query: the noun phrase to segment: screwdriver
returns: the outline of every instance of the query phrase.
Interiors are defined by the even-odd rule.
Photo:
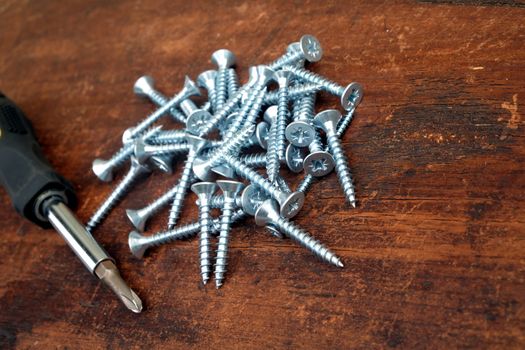
[[[65,240],[69,246],[89,271],[113,291],[129,310],[139,314],[142,309],[142,303],[140,299],[122,278],[116,266],[115,262],[78,220],[69,207],[75,207],[77,200],[72,185],[54,170],[43,155],[30,122],[17,105],[0,92],[0,181],[7,192],[16,210],[19,214],[35,224],[43,228],[53,227]]]

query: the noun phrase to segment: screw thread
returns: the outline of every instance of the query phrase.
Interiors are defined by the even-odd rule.
[[[314,119],[315,109],[316,95],[313,93],[312,93],[305,95],[300,101],[299,108],[297,116],[297,120],[305,121],[306,122],[310,122]]]
[[[216,87],[215,91],[216,95],[216,107],[219,111],[225,104],[227,99],[228,91],[228,74],[227,69],[218,69],[216,77]]]
[[[217,287],[221,286],[227,269],[229,236],[231,227],[231,216],[233,215],[233,211],[235,207],[235,198],[224,196],[224,203],[220,220],[220,224],[219,239],[217,247],[216,255],[215,272],[215,278]]]
[[[92,216],[86,225],[86,229],[90,232],[102,222],[109,213],[114,206],[128,193],[132,185],[138,177],[144,173],[144,167],[140,165],[138,166],[133,166],[133,164],[128,172],[119,184],[115,188],[107,198],[100,206]]]
[[[152,144],[157,145],[161,144],[178,143],[184,142],[187,134],[185,130],[168,130],[160,132],[157,136],[156,136],[147,141]]]
[[[311,153],[316,152],[323,151],[323,146],[321,138],[317,130],[315,130],[314,136],[311,143],[308,146]]]
[[[214,130],[220,122],[222,120],[228,116],[234,109],[238,104],[241,99],[242,99],[243,91],[251,87],[250,85],[246,85],[239,89],[236,94],[229,98],[225,105],[221,109],[215,108],[215,113],[212,117],[204,126],[200,128],[200,137],[207,135],[210,131]]]
[[[307,232],[294,225],[286,219],[280,217],[273,223],[277,225],[278,229],[312,252],[316,255],[322,260],[328,263],[341,267],[343,266],[341,261],[336,255],[320,242],[314,238],[310,236]]]
[[[148,95],[151,101],[155,103],[159,107],[164,105],[169,102],[168,98],[165,95],[154,89],[151,89]],[[185,116],[181,113],[174,107],[169,110],[169,112],[176,121],[183,123],[185,123]]]
[[[168,229],[172,229],[176,224],[182,210],[183,205],[185,196],[190,185],[194,177],[193,176],[192,167],[197,154],[196,152],[190,151],[185,162],[183,170],[180,179],[176,188],[169,214],[168,225]]]
[[[220,164],[224,155],[229,154],[237,154],[244,144],[244,140],[252,135],[255,129],[255,125],[252,124],[240,133],[230,138],[226,141],[219,147],[214,150],[208,159],[209,164],[213,167]]]
[[[200,231],[201,225],[199,221],[197,221],[175,229],[156,233],[155,235],[141,237],[141,242],[147,248],[164,244],[177,240],[186,239],[192,237]],[[247,215],[240,209],[233,213],[231,219],[232,223],[238,221]],[[218,231],[220,219],[213,219],[212,233]]]
[[[210,198],[209,202],[209,206],[214,209],[221,208],[223,207],[225,198],[221,195],[214,195]]]
[[[352,177],[349,168],[347,159],[343,151],[339,138],[333,133],[329,133],[327,136],[327,141],[330,149],[334,158],[335,164],[335,169],[338,176],[339,181],[343,189],[344,194],[351,205],[355,207],[356,203],[354,187]]]
[[[239,89],[239,81],[235,69],[231,68],[230,67],[227,71],[228,75],[228,96],[233,96]]]
[[[286,193],[290,193],[292,192],[287,182],[282,177],[278,175],[275,179],[275,181],[280,189],[284,192]]]
[[[299,184],[296,190],[298,192],[306,193],[307,191],[310,187],[315,181],[316,178],[312,175],[311,174],[307,174]]]
[[[243,104],[239,112],[238,118],[235,119],[229,128],[224,138],[225,139],[229,139],[233,137],[241,129],[243,125],[254,124],[257,117],[259,111],[262,106],[262,102],[264,95],[264,85],[260,84],[256,84],[252,92],[249,96],[247,101]]]
[[[212,261],[211,250],[211,232],[213,228],[213,221],[211,217],[210,211],[210,207],[208,204],[207,198],[200,198],[199,216],[200,230],[199,249],[200,269],[203,282],[206,283],[209,279],[211,271]]]
[[[294,101],[298,100],[305,95],[318,93],[322,88],[320,85],[307,83],[299,85],[290,87],[288,89],[289,100]],[[273,105],[278,103],[278,91],[272,91],[274,92],[269,92],[265,95],[264,100],[264,105]]]
[[[289,118],[290,113],[288,107],[288,87],[281,87],[278,92],[279,96],[278,105],[278,111],[276,125],[277,123],[276,136],[276,151],[281,162],[285,159],[286,143],[286,138],[285,133]]]
[[[124,164],[126,160],[130,158],[133,153],[134,149],[133,143],[129,143],[120,148],[107,162],[108,167],[113,168],[117,168]],[[160,131],[159,127],[154,127],[147,130],[144,134],[144,140],[150,140],[153,136],[157,135]]]
[[[147,218],[159,211],[162,207],[169,203],[173,198],[177,192],[178,188],[178,184],[171,188],[171,189],[155,200],[143,208],[138,210],[140,216],[147,217]]]
[[[255,184],[269,194],[275,199],[278,199],[283,193],[269,182],[264,179],[260,174],[243,163],[231,155],[226,155],[223,160],[232,168],[242,177],[247,179]]]
[[[301,60],[304,57],[301,51],[292,51],[288,52],[268,65],[270,69],[274,70],[274,71],[279,69],[285,66],[294,64]]]
[[[315,73],[309,71],[305,69],[293,66],[287,66],[285,69],[290,71],[299,78],[309,82],[310,83],[320,85],[323,90],[327,91],[332,94],[340,97],[343,93],[344,89],[341,85]]]
[[[279,161],[279,156],[277,152],[276,142],[277,132],[277,123],[273,123],[270,127],[268,137],[266,159],[266,170],[269,181],[273,182],[276,176],[278,175],[280,166]]]
[[[174,143],[155,145],[145,145],[144,147],[144,151],[149,154],[152,155],[157,155],[175,153],[180,153],[189,151],[190,146],[186,143],[182,143]]]
[[[248,166],[256,168],[264,167],[267,163],[267,158],[266,160],[267,153],[253,153],[251,154],[243,155],[238,158],[242,161],[240,162],[242,162]]]
[[[355,107],[352,107],[347,113],[339,122],[336,132],[337,137],[341,139],[342,136],[346,131],[348,127],[352,121],[354,116]]]

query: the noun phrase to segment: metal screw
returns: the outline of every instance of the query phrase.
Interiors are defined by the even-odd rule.
[[[90,232],[108,215],[110,211],[122,198],[130,189],[133,183],[141,176],[150,172],[150,169],[146,165],[140,164],[137,158],[131,157],[131,165],[130,170],[93,215],[88,222],[85,228]]]
[[[158,145],[184,142],[187,134],[185,130],[181,129],[171,130],[161,131],[152,137],[147,139],[148,143],[154,145]]]
[[[348,162],[343,150],[339,139],[337,135],[337,126],[341,118],[340,112],[336,110],[326,110],[316,115],[314,122],[317,126],[321,128],[326,132],[328,145],[333,155],[335,162],[335,167],[338,178],[347,199],[354,208],[356,205],[354,187],[350,171],[349,172]]]
[[[306,60],[310,62],[316,62],[320,60],[322,56],[323,51],[319,42],[314,36],[310,35],[303,35],[300,39],[298,45],[289,45],[293,50],[286,53],[286,54],[270,64],[270,68],[276,70],[284,66],[292,65],[302,60]]]
[[[134,144],[126,144],[109,159],[107,160],[102,159],[98,158],[93,161],[92,166],[92,170],[95,175],[101,180],[105,182],[109,182],[113,180],[114,173],[115,169],[119,167],[128,159],[132,156],[134,149]],[[144,133],[144,139],[147,140],[159,133],[162,127],[161,125],[156,127],[152,128]]]
[[[231,225],[231,217],[235,208],[235,202],[238,194],[244,186],[241,182],[220,180],[216,182],[224,194],[224,202],[222,210],[219,238],[217,249],[215,268],[215,277],[216,287],[220,288],[222,285],[227,266],[228,252],[228,244]]]
[[[221,109],[224,105],[226,103],[228,90],[228,68],[234,66],[236,61],[235,56],[231,51],[224,49],[215,51],[211,57],[211,62],[218,66],[217,74],[216,79],[216,108]]]
[[[328,174],[334,169],[335,165],[335,161],[332,155],[328,151],[323,149],[321,141],[319,134],[316,131],[314,134],[314,138],[309,146],[310,153],[305,157],[303,164],[304,169],[306,173],[316,177],[320,177],[324,176]]]
[[[234,95],[239,89],[239,81],[235,69],[231,68],[230,67],[227,71],[228,75],[228,95],[229,97]]]
[[[320,85],[307,83],[304,84],[292,86],[288,88],[288,96],[291,101],[296,101],[304,97],[305,95],[314,94],[322,90],[322,88]],[[278,103],[278,91],[273,91],[267,93],[264,98],[264,105],[273,105]]]
[[[159,145],[150,145],[145,143],[143,138],[137,138],[134,143],[134,154],[137,159],[142,162],[150,158],[151,156],[156,155],[179,153],[187,152],[191,149],[187,142],[181,143],[167,144]]]
[[[212,110],[215,111],[216,109],[216,91],[215,89],[216,85],[216,81],[217,71],[213,70],[208,70],[203,72],[198,76],[196,81],[198,86],[202,88],[206,89],[208,96],[208,101],[210,102]]]
[[[149,98],[155,104],[160,107],[164,105],[169,102],[168,98],[154,88],[154,79],[150,76],[146,75],[141,77],[135,82],[133,90],[136,95]],[[185,123],[185,116],[174,107],[169,110],[169,112],[176,121],[183,123]]]
[[[349,110],[359,103],[362,98],[362,94],[360,94],[362,88],[360,84],[354,82],[345,87],[342,86],[326,78],[302,68],[287,66],[283,69],[290,71],[299,78],[314,84],[318,84],[322,86],[324,90],[332,94],[340,97],[341,105],[345,110]]]
[[[339,267],[345,267],[341,261],[337,256],[321,243],[312,237],[305,231],[297,227],[290,222],[279,215],[278,206],[274,200],[270,199],[262,203],[257,210],[255,214],[255,221],[257,225],[264,226],[271,224],[283,233],[296,241],[301,245],[309,250],[326,262]]]
[[[181,102],[180,107],[187,116],[186,125],[186,130],[191,133],[195,135],[199,135],[201,128],[206,124],[208,120],[212,118],[211,114],[206,110],[198,108],[191,100],[188,99]]]
[[[253,168],[258,168],[265,167],[267,163],[267,158],[266,160],[267,153],[254,153],[250,154],[239,156],[239,160],[243,163]]]
[[[171,109],[178,106],[182,101],[194,95],[200,95],[200,92],[194,82],[186,75],[183,89],[165,104],[154,112],[133,128],[126,130],[123,136],[124,141],[130,140],[134,138],[140,134],[157,120]]]
[[[285,159],[287,165],[290,170],[295,173],[299,173],[304,169],[303,165],[304,159],[306,156],[306,152],[304,148],[300,148],[293,145],[289,144],[286,150]]]
[[[172,174],[173,173],[172,162],[173,164],[174,155],[172,154],[158,154],[160,155],[155,155],[151,156],[150,161],[160,170],[168,174]]]
[[[199,182],[201,183],[196,183],[191,186],[191,190],[199,197],[199,212],[200,234],[199,246],[200,266],[201,274],[203,283],[206,284],[210,276],[212,263],[211,250],[211,240],[212,220],[210,212],[209,200],[216,190],[217,184],[210,182]]]
[[[278,155],[280,161],[285,160],[286,140],[285,133],[288,122],[290,115],[288,108],[289,101],[288,96],[288,86],[292,79],[292,74],[287,71],[280,71],[275,73],[276,79],[279,85],[278,95],[279,93],[278,106],[276,137],[275,141],[276,143],[276,151]]]
[[[186,159],[180,179],[177,188],[169,214],[168,225],[168,229],[173,229],[177,221],[182,210],[184,198],[187,191],[194,178],[192,171],[193,163],[199,153],[206,144],[206,140],[192,135],[188,135],[187,140],[190,150]]]
[[[280,212],[283,217],[292,218],[300,211],[304,202],[304,194],[300,192],[286,193],[280,190],[267,181],[258,173],[241,162],[234,156],[230,155],[223,156],[224,161],[241,176],[249,180],[272,196],[275,199],[280,203]]]

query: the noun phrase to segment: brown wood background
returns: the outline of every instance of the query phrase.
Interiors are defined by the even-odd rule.
[[[126,242],[131,226],[124,217],[123,208],[140,207],[165,191],[178,177],[156,173],[135,189],[94,234],[117,260],[124,276],[143,299],[146,309],[140,316],[129,312],[81,266],[58,235],[32,226],[14,213],[5,192],[1,190],[0,301],[0,348],[260,348],[296,348],[337,349],[360,348],[525,348],[525,11],[523,2],[505,1],[417,2],[328,1],[209,2],[187,1],[38,1],[5,0],[0,3],[0,89],[17,102],[32,120],[46,154],[59,171],[74,183],[80,197],[79,218],[86,220],[114,186],[98,182],[89,169],[95,156],[107,157],[120,146],[120,133],[154,109],[151,104],[134,96],[131,88],[136,78],[147,72],[156,78],[159,90],[171,94],[181,87],[185,73],[193,77],[212,66],[208,59],[214,50],[227,47],[238,55],[240,76],[245,80],[248,66],[269,62],[305,32],[320,38],[326,55],[310,69],[342,83],[357,81],[365,86],[365,97],[343,142],[355,177],[359,207],[351,210],[345,203],[334,173],[313,187],[297,222],[336,251],[347,265],[341,270],[323,264],[289,240],[278,241],[249,221],[234,230],[228,278],[222,290],[199,285],[197,239],[155,248],[143,261],[131,257]],[[151,232],[164,227],[166,211],[150,224]],[[318,108],[336,107],[338,102],[325,95]],[[197,217],[189,198],[183,222]]]

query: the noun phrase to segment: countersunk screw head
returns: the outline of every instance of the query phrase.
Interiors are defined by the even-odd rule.
[[[215,180],[216,176],[217,175],[213,172],[209,162],[205,159],[201,157],[197,157],[194,162],[193,165],[192,169],[195,174],[200,180],[207,181],[211,181]]]
[[[323,53],[320,43],[317,38],[311,35],[303,35],[299,42],[301,51],[304,56],[304,58],[310,62],[315,62],[319,61],[322,57]]]
[[[153,77],[146,75],[139,78],[138,78],[134,85],[133,90],[136,95],[143,97],[147,97],[149,94],[153,89],[155,82],[153,78]]]
[[[204,88],[209,89],[213,89],[215,86],[215,81],[217,73],[215,70],[209,70],[202,72],[197,78],[196,82],[198,86]]]
[[[292,72],[284,70],[280,70],[280,71],[275,72],[275,79],[280,87],[286,87],[290,84],[293,79],[294,76]]]
[[[206,197],[207,196],[211,197],[215,192],[217,188],[217,187],[216,183],[212,182],[200,182],[196,183],[191,186],[191,190],[200,197],[202,196]]]
[[[303,167],[306,173],[316,177],[321,177],[326,175],[330,173],[334,169],[335,163],[333,156],[329,152],[321,151],[317,151],[309,154],[305,157],[303,163]]]
[[[313,140],[315,136],[315,131],[314,127],[310,124],[306,122],[298,120],[293,122],[288,125],[285,132],[286,138],[289,142],[295,146],[300,147],[305,147],[309,145]]]
[[[129,219],[133,225],[135,227],[140,231],[144,231],[146,222],[148,218],[141,214],[140,210],[128,209],[127,208],[126,213],[126,214]],[[130,249],[131,247],[131,242],[129,242],[130,244]],[[130,235],[130,240],[131,238],[131,233]]]
[[[264,85],[266,85],[275,80],[275,72],[267,66],[265,65],[259,65],[255,67],[257,71],[258,82]]]
[[[138,232],[134,231],[131,231],[128,237],[128,244],[130,248],[132,254],[137,258],[141,258],[145,255],[144,254],[148,247],[148,245],[143,243],[142,240],[145,237]]]
[[[279,200],[280,208],[280,215],[285,218],[293,218],[298,214],[304,203],[305,198],[304,193],[300,192],[294,192],[292,193],[286,193],[284,197]]]
[[[255,221],[258,226],[265,226],[274,222],[278,220],[280,215],[279,214],[279,207],[276,201],[272,199],[268,199],[261,204],[255,213]]]
[[[255,185],[249,184],[243,191],[241,195],[241,200],[242,208],[245,213],[249,215],[254,215],[257,209],[262,202],[269,198],[267,194]]]
[[[192,96],[199,96],[201,95],[200,91],[194,81],[187,76],[185,76],[184,88],[183,89],[187,97]]]
[[[191,147],[191,151],[195,153],[199,153],[206,145],[207,144],[207,140],[203,138],[189,134],[188,133],[185,137],[186,141],[190,146]]]
[[[285,160],[288,167],[292,172],[298,173],[303,170],[303,165],[304,159],[306,155],[306,149],[297,147],[291,144],[290,143],[287,147],[285,155]]]
[[[212,54],[211,59],[212,63],[218,66],[219,69],[226,69],[231,67],[235,65],[236,63],[236,58],[234,54],[230,51],[226,49],[221,49],[216,51]]]
[[[261,122],[257,125],[255,134],[258,142],[260,146],[264,149],[267,149],[268,143],[267,145],[268,139],[269,127],[268,123],[264,122]]]
[[[152,156],[151,156],[150,160],[157,168],[164,172],[168,174],[172,174],[173,172],[172,164],[173,162],[173,156],[168,154],[160,154]]]
[[[217,166],[212,169],[213,172],[221,176],[228,178],[234,178],[235,176],[235,172],[232,168],[225,164],[223,164],[218,166]]]
[[[106,182],[109,182],[113,180],[113,167],[109,165],[109,161],[102,159],[95,159],[92,164],[92,170],[99,179]]]
[[[337,126],[341,117],[341,113],[337,110],[333,109],[329,109],[321,112],[316,115],[314,119],[314,124],[320,128],[321,128],[326,132],[330,131],[331,132],[336,133]]]
[[[146,144],[143,139],[139,137],[135,140],[134,147],[134,154],[136,158],[139,162],[143,162],[149,159],[150,155],[146,152],[145,151]]]
[[[268,107],[264,113],[263,117],[265,122],[266,121],[268,124],[272,124],[276,121],[278,113],[278,107],[277,105],[273,105],[269,107]]]
[[[206,127],[207,123],[212,117],[210,113],[205,110],[199,109],[192,112],[188,117],[186,121],[186,125],[188,132],[197,135],[201,132],[201,128]]]
[[[362,99],[363,95],[363,89],[362,85],[356,82],[352,82],[345,88],[341,97],[341,105],[345,110],[349,110],[356,107]]]
[[[244,186],[245,185],[241,182],[229,180],[217,180],[216,183],[225,195],[229,195],[232,197],[236,197],[239,192],[241,191]]]

